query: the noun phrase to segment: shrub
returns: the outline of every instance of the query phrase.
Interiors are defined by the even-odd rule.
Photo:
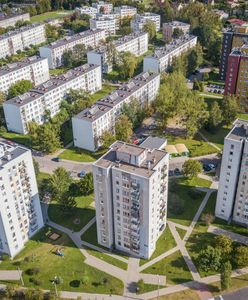
[[[40,269],[36,267],[28,269],[26,271],[27,276],[28,275],[35,275],[39,273],[40,271]]]
[[[85,275],[82,277],[82,284],[83,284],[87,285],[89,282],[89,277]]]
[[[80,280],[73,280],[70,282],[70,285],[71,287],[75,287],[76,288],[80,286]]]

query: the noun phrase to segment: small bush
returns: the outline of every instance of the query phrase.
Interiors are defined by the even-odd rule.
[[[89,282],[89,277],[85,275],[85,276],[82,277],[82,284],[83,284],[87,285]]]
[[[33,279],[33,284],[37,286],[38,286],[42,285],[42,281],[41,280]]]
[[[32,276],[30,275],[35,275],[39,273],[40,271],[40,269],[36,267],[32,268],[26,270],[26,274]]]
[[[80,280],[73,280],[70,282],[70,286],[73,287],[78,288],[80,285]]]
[[[24,262],[29,262],[30,261],[30,257],[28,256],[24,258]]]

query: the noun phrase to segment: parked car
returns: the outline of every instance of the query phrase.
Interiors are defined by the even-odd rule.
[[[51,159],[53,160],[52,161],[56,162],[60,162],[61,159],[59,157],[55,157]]]
[[[84,171],[80,171],[82,172],[78,173],[78,177],[81,178],[83,178],[86,174],[86,172]]]
[[[182,175],[182,172],[177,168],[174,169],[174,174],[175,176],[179,176]]]
[[[174,171],[173,170],[169,170],[169,177],[173,176],[174,175]]]

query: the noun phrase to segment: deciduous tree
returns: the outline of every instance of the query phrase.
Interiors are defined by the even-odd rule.
[[[184,175],[189,178],[197,177],[197,176],[201,171],[202,173],[202,165],[199,161],[190,159],[184,162],[182,170]]]
[[[33,83],[29,80],[20,80],[10,86],[8,93],[8,99],[21,95],[25,93],[30,90],[33,86]]]
[[[236,248],[235,255],[235,263],[236,263],[238,267],[243,267],[247,266],[248,262],[248,247],[246,246],[240,246]]]
[[[201,250],[198,257],[198,261],[201,269],[204,271],[208,272],[209,271],[219,271],[220,267],[221,267],[222,257],[222,253],[220,249],[215,248],[211,246],[207,246],[207,248],[203,250]]]
[[[224,96],[223,100],[221,102],[221,107],[223,122],[226,125],[230,125],[236,119],[239,109],[239,107],[237,99],[235,96]]]
[[[49,180],[50,189],[54,200],[59,202],[61,197],[68,192],[70,185],[72,182],[71,176],[70,175],[66,169],[62,167],[60,167],[56,169],[50,177]]]
[[[143,27],[143,31],[148,33],[148,37],[151,42],[156,36],[156,26],[154,22],[150,20],[146,20],[148,21],[145,23]]]
[[[231,263],[228,261],[227,261],[223,263],[221,269],[221,290],[225,290],[229,288],[230,286],[231,279],[232,267]]]
[[[125,142],[129,142],[132,134],[133,132],[132,130],[133,126],[131,122],[126,115],[121,115],[117,121],[115,127],[115,131],[117,140],[123,141]]]

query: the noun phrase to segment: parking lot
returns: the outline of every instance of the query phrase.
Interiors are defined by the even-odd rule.
[[[218,94],[223,95],[224,93],[224,86],[220,85],[210,84],[206,86],[205,87],[205,92],[209,92]]]

